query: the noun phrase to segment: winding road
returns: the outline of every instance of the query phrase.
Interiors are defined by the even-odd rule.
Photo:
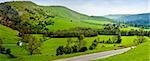
[[[84,55],[72,57],[63,59],[53,60],[54,61],[87,61],[94,60],[98,59],[105,58],[119,54],[124,53],[133,48],[135,48],[135,46],[131,47],[125,48],[122,49],[114,50],[107,51],[96,53]]]

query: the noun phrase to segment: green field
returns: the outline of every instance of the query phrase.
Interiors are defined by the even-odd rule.
[[[13,54],[19,57],[25,54],[27,54],[27,53],[23,48],[19,48],[21,47],[17,46],[16,42],[17,43],[19,39],[18,35],[17,37],[18,32],[9,28],[2,25],[0,25],[0,37],[3,41],[4,44],[3,45],[6,49],[9,48],[11,49],[12,53]],[[7,55],[0,54],[0,58],[4,58],[2,59],[0,59],[0,61],[4,61],[9,60],[11,59],[6,56]],[[13,59],[12,58],[12,60],[13,60]]]
[[[97,46],[95,50],[89,50],[85,52],[81,52],[77,53],[64,55],[60,56],[56,56],[55,53],[56,55],[56,48],[61,45],[66,45],[67,41],[68,38],[47,38],[49,39],[45,41],[40,48],[40,49],[42,53],[42,54],[29,55],[29,54],[24,48],[17,46],[16,42],[20,40],[19,39],[17,36],[17,31],[15,31],[7,27],[0,25],[0,36],[1,34],[3,41],[4,39],[4,45],[6,48],[10,48],[12,52],[12,54],[13,54],[19,58],[14,59],[16,58],[12,59],[8,58],[8,56],[6,55],[0,54],[0,57],[5,59],[0,59],[0,60],[4,61],[2,60],[12,60],[21,61],[19,60],[24,61],[42,61],[55,59],[68,57],[80,55],[84,54],[88,54],[91,53],[104,51],[109,50],[121,48],[123,47],[119,47],[118,48],[119,44],[115,44],[116,45],[114,48],[114,44],[100,44]],[[112,38],[115,36],[111,35],[98,35],[100,36],[92,37],[87,37],[84,39],[86,42],[86,46],[89,47],[95,39],[99,38],[99,42],[101,40],[109,40],[107,39]],[[133,42],[133,38],[134,39],[137,37],[135,36],[123,36],[122,39],[123,39],[122,44],[126,46],[131,46]],[[35,38],[40,38],[44,36],[37,34],[33,34],[33,36],[37,37]],[[70,38],[74,41],[76,41],[79,39],[75,38]],[[6,39],[5,39],[6,37],[10,37]],[[130,39],[128,40],[125,39]],[[106,46],[104,47],[101,46]]]
[[[79,13],[68,8],[63,6],[41,6],[29,1],[13,1],[15,2],[10,2],[0,3],[0,40],[1,38],[3,42],[2,45],[7,49],[11,49],[11,54],[17,57],[18,58],[11,58],[9,57],[9,53],[3,54],[2,55],[0,51],[0,61],[47,61],[57,59],[65,58],[82,55],[100,52],[119,49],[133,46],[137,45],[137,48],[131,50],[126,53],[114,56],[109,58],[102,59],[96,60],[99,61],[121,61],[119,60],[126,61],[146,61],[150,60],[149,48],[150,38],[146,37],[147,36],[149,36],[147,30],[150,31],[149,27],[139,31],[140,34],[137,33],[139,32],[134,32],[140,29],[140,27],[135,27],[128,25],[130,24],[125,24],[121,23],[121,25],[116,23],[119,23],[111,20],[113,19],[106,18],[102,16],[91,16]],[[83,34],[83,36],[91,36],[89,37],[85,37],[85,38],[81,40],[85,42],[85,46],[83,46],[88,48],[88,50],[84,52],[79,52],[75,53],[67,54],[66,53],[62,55],[56,56],[57,51],[56,51],[59,46],[66,46],[67,44],[67,40],[71,38],[71,47],[75,44],[80,44],[78,37],[72,37],[77,35],[78,36],[80,35]],[[35,46],[32,47],[36,47],[34,44],[35,43],[41,42],[41,45],[36,49],[39,49],[40,53],[36,54],[30,55],[29,49],[32,50],[29,47],[30,43],[31,43],[34,42],[33,44]],[[143,35],[142,32],[143,32],[145,36],[147,40],[147,41],[143,43],[138,45],[135,42],[139,36],[136,35]],[[89,50],[89,48],[92,44],[94,40],[96,40],[98,44],[94,50]],[[121,31],[126,31],[125,32],[130,36],[122,36],[120,35]],[[51,34],[56,34],[56,37],[65,37],[63,38],[59,38],[45,37],[48,36],[54,36]],[[23,41],[23,46],[18,46],[17,43],[19,41]],[[24,37],[28,38],[33,40],[23,40]],[[135,36],[131,36],[133,34],[129,32],[133,30]],[[118,42],[117,37],[120,41],[121,39],[121,44],[119,41],[117,44],[116,39]],[[63,51],[69,49],[67,48],[63,48]],[[81,46],[77,47],[77,49],[82,49],[79,47]],[[146,30],[145,34],[143,31],[145,31]],[[97,35],[98,36],[93,36],[93,35]],[[104,33],[104,35],[100,35]],[[121,30],[120,32],[119,29]],[[117,34],[119,35],[114,35]],[[28,36],[23,36],[26,35]],[[122,39],[119,38],[121,37]]]
[[[50,25],[46,26],[49,30],[50,31],[64,30],[71,30],[71,29],[79,27],[86,28],[100,29],[104,28],[104,26],[100,25],[102,26],[99,26],[92,24],[82,22],[78,20],[72,20],[72,22],[69,20],[61,18],[62,19],[58,18],[55,18],[51,20],[54,20],[55,24],[54,25]],[[98,21],[96,22],[100,22],[102,21]],[[108,21],[104,21],[102,22],[106,22]]]
[[[129,51],[123,54],[118,55],[110,57],[109,58],[96,60],[97,61],[149,61],[150,59],[150,52],[149,54],[150,50],[150,47],[149,49],[150,43],[150,38],[148,41],[142,44],[137,46],[136,48]]]
[[[141,28],[135,27],[130,27],[132,26],[125,28],[121,28],[121,30],[126,31],[135,30],[139,30]]]

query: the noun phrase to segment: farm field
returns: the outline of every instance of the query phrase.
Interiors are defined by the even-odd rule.
[[[87,54],[91,53],[104,51],[109,50],[117,49],[119,48],[123,48],[121,47],[117,47],[120,45],[118,44],[99,44],[96,48],[95,50],[91,50],[84,52],[64,55],[62,56],[56,56],[56,48],[61,45],[66,45],[67,43],[67,39],[69,38],[51,38],[47,37],[48,40],[44,41],[41,47],[40,47],[42,54],[32,55],[33,56],[28,55],[29,53],[23,48],[16,45],[18,44],[16,44],[19,38],[16,36],[17,32],[18,31],[15,31],[9,28],[2,25],[1,25],[0,29],[1,28],[11,31],[12,32],[7,32],[4,30],[0,30],[2,33],[0,33],[1,36],[2,34],[4,38],[5,37],[9,36],[7,35],[3,35],[3,32],[4,33],[11,34],[13,31],[14,35],[11,35],[15,37],[13,38],[8,39],[10,40],[4,40],[4,45],[6,48],[10,48],[12,50],[12,54],[13,54],[18,57],[20,58],[14,59],[11,60],[17,60],[30,61],[32,57],[32,60],[38,61],[39,59],[39,61],[44,60],[42,61],[47,60],[62,58],[74,56],[78,55]],[[86,37],[84,40],[86,41],[86,45],[89,49],[89,47],[92,43],[94,40],[98,38],[100,40],[98,41],[103,40],[108,40],[110,37],[111,39],[115,36],[111,35],[97,35],[99,36],[91,37]],[[122,39],[123,39],[122,44],[123,45],[126,47],[128,46],[132,46],[132,44],[134,40],[137,37],[135,36],[123,36]],[[42,35],[38,34],[30,34],[32,35],[39,39],[43,37]],[[6,59],[0,59],[1,60],[8,60],[10,59],[6,56],[8,55],[5,55],[1,54],[0,57],[4,58]],[[75,38],[71,38],[72,40],[73,41],[77,41],[78,39],[74,37]],[[45,57],[44,58],[44,59],[41,58]],[[10,42],[11,39],[11,44]],[[106,46],[104,47],[101,46]],[[129,40],[126,40],[127,39]]]
[[[150,47],[149,42],[150,44],[150,38],[148,41],[142,44],[137,46],[136,48],[131,50],[131,51],[126,52],[126,53],[114,56],[107,58],[103,59],[99,59],[95,61],[149,61],[150,60],[149,56],[150,58],[150,53],[149,52],[150,50],[149,45]],[[137,56],[138,56],[138,57],[137,58]],[[139,59],[139,57],[140,57],[140,58]]]
[[[77,27],[87,28],[100,29],[104,28],[104,26],[100,25],[102,26],[99,26],[92,24],[82,22],[78,20],[72,20],[72,22],[69,20],[64,19],[60,18],[62,19],[58,18],[56,18],[51,20],[56,20],[54,22],[56,23],[53,25],[49,25],[45,26],[50,30],[48,31],[52,31],[65,30],[70,30]],[[105,23],[106,22],[107,24],[107,21],[103,21]],[[101,21],[96,21],[100,23]]]

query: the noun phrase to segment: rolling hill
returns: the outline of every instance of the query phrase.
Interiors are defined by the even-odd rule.
[[[136,29],[140,29],[138,28],[129,26],[125,24],[121,24],[120,28],[118,24],[116,24],[117,20],[113,21],[111,20],[114,18],[118,19],[121,18],[129,18],[131,19],[135,16],[127,15],[117,15],[109,19],[101,16],[90,16],[83,14],[79,13],[68,8],[63,6],[41,6],[29,1],[11,1],[13,2],[8,2],[0,3],[0,38],[3,42],[4,43],[0,43],[2,47],[6,48],[6,51],[2,51],[4,52],[4,54],[0,52],[0,61],[49,61],[57,59],[64,58],[81,55],[99,52],[110,50],[114,50],[131,46],[134,46],[139,41],[135,41],[138,37],[138,30],[133,30]],[[60,46],[63,46],[63,55],[57,55]],[[81,52],[80,51],[82,46],[78,46],[82,44],[83,45],[85,45],[82,47],[85,47],[87,51]],[[121,35],[119,28],[123,31],[125,36]],[[122,41],[120,43],[116,43],[117,39],[121,40],[120,39],[120,37]],[[63,36],[61,37],[51,37],[51,35],[53,36],[58,35]],[[20,41],[22,42],[22,46],[17,45]],[[31,50],[35,52],[35,54],[31,55]],[[143,32],[143,34],[150,34],[147,32]],[[138,18],[135,17],[135,19],[131,21],[135,21]],[[144,51],[144,54],[147,54],[147,51],[145,49],[146,53]],[[144,17],[143,21],[144,19],[148,18],[143,15]],[[127,23],[128,22],[132,20],[127,21],[126,19]],[[132,36],[132,32],[133,34],[135,36]],[[11,57],[13,55],[16,57]],[[138,54],[138,55],[142,55],[143,54]],[[88,37],[85,35],[89,35]],[[119,36],[116,35],[119,34]],[[22,33],[23,35],[20,34]],[[97,34],[100,33],[99,35]],[[78,35],[80,36],[75,36]],[[146,48],[148,47],[143,47]]]
[[[97,21],[101,21],[105,23],[106,22],[112,22],[111,19],[109,19],[102,17],[90,16],[82,14],[81,14],[70,9],[62,6],[40,6],[35,4],[35,3],[28,1],[17,1],[13,2],[10,2],[0,3],[0,7],[1,13],[0,12],[1,18],[0,23],[6,26],[10,27],[14,29],[16,29],[21,32],[28,33],[32,32],[33,33],[40,33],[44,32],[48,30],[49,31],[54,31],[73,28],[79,27],[96,28],[102,28],[102,26],[98,26],[88,23],[83,22],[84,19],[84,21],[86,20]]]
[[[132,25],[137,27],[142,26],[149,27],[150,25],[150,21],[149,16],[150,18],[150,13],[145,13],[141,14],[134,14],[120,15],[111,15],[105,16],[105,17],[115,20],[113,21],[118,21],[123,22],[127,24]]]

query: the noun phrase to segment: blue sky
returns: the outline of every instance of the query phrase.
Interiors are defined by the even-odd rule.
[[[39,5],[46,5],[44,6],[57,5],[65,6],[67,7],[78,12],[89,15],[100,16],[112,14],[133,14],[146,13],[150,13],[150,3],[149,3],[150,1],[148,0],[29,0],[27,1],[31,1]],[[10,1],[14,1],[12,0],[0,0],[0,2]],[[20,0],[22,1],[24,0]]]

